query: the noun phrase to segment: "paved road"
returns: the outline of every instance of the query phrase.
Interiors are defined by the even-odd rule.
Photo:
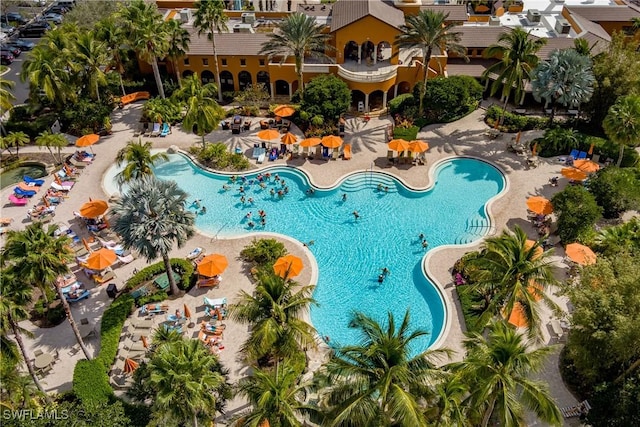
[[[25,103],[29,94],[29,86],[28,82],[21,82],[19,75],[22,69],[22,65],[29,52],[27,51],[20,54],[20,55],[9,67],[9,71],[2,77],[15,83],[15,85],[12,91],[16,99],[13,101],[14,105]],[[26,39],[37,43],[38,39]]]

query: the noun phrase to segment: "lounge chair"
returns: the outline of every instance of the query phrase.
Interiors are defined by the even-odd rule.
[[[99,284],[102,284],[106,282],[115,278],[116,276],[114,272],[110,271],[105,274],[106,275],[100,276],[94,276],[94,281]]]
[[[337,159],[339,155],[339,148],[338,150],[337,148],[332,151],[331,158],[333,160],[337,160]]]
[[[136,329],[151,329],[153,326],[153,320],[151,319],[134,319],[132,322],[132,326]]]
[[[221,279],[219,278],[202,278],[198,280],[196,284],[198,288],[209,287],[217,287],[221,284]]]
[[[570,153],[570,157],[571,157],[575,160],[579,159],[578,158],[579,152],[580,154],[579,150],[575,149],[573,149]]]
[[[564,417],[565,418],[578,417],[582,415],[586,415],[589,411],[591,407],[588,401],[584,400],[578,404],[573,406],[561,408],[560,410]]]
[[[85,289],[79,294],[74,297],[71,297],[71,294],[66,294],[65,296],[68,302],[70,303],[74,303],[90,297],[90,295],[91,295],[89,291]]]
[[[134,300],[138,300],[137,299],[147,295],[149,291],[148,290],[146,286],[144,286],[140,288],[131,292],[130,295]]]
[[[118,259],[120,263],[124,264],[128,264],[134,260],[135,259],[133,255],[129,254],[130,255],[122,256],[117,256]]]
[[[162,125],[161,132],[159,136],[161,137],[165,137],[171,132],[169,123],[165,122],[163,122]]]
[[[27,204],[28,204],[29,200],[26,198],[21,198],[14,194],[10,194],[12,195],[9,195],[9,201],[13,204],[17,206],[23,206]]]
[[[351,147],[351,145],[350,144],[346,144],[344,147],[343,152],[343,159],[346,160],[350,160],[352,156]]]
[[[24,182],[28,184],[32,184],[36,186],[41,186],[44,184],[45,180],[43,179],[35,179],[27,175],[26,174],[23,178]]]
[[[161,131],[161,124],[159,123],[154,123],[153,125],[153,129],[150,136],[152,137],[156,137],[160,135]]]
[[[75,183],[72,182],[70,183],[72,185],[64,185],[65,183],[69,184],[68,182],[62,182],[62,184],[61,184],[54,182],[51,184],[51,188],[58,191],[70,191]]]
[[[192,260],[196,259],[197,258],[202,254],[204,253],[204,249],[200,247],[197,247],[189,253],[186,257],[187,259]]]
[[[221,308],[226,306],[227,304],[227,299],[226,297],[218,298],[212,298],[204,297],[203,301],[205,305],[211,307],[215,308],[217,307]]]
[[[587,152],[583,151],[580,151],[578,155],[578,159],[586,159],[587,157]]]
[[[35,195],[36,193],[37,192],[33,190],[29,190],[25,191],[18,187],[15,187],[14,189],[14,193],[18,196],[23,197],[27,197],[29,198]]]

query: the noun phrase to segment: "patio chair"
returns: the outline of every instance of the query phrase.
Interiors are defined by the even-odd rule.
[[[351,145],[350,144],[346,144],[344,147],[343,152],[343,159],[346,160],[350,160],[352,156],[351,147]]]
[[[578,154],[578,159],[586,159],[587,157],[587,152],[583,151],[580,151]]]
[[[570,157],[571,157],[575,160],[579,159],[578,158],[579,152],[580,154],[579,150],[575,149],[573,149],[570,153]]]
[[[105,274],[106,275],[100,276],[94,276],[94,281],[98,284],[102,284],[115,278],[116,276],[114,272],[110,271]]]
[[[171,131],[169,123],[165,122],[163,122],[162,125],[161,132],[159,136],[162,137],[166,137]]]
[[[34,352],[34,356],[37,357],[42,355],[43,353],[43,351],[39,349],[36,349]]]
[[[599,163],[600,157],[600,155],[598,154],[593,154],[592,159],[593,162],[598,163]]]
[[[154,123],[153,125],[153,129],[150,136],[152,137],[156,137],[160,135],[161,131],[161,124],[159,123]]]

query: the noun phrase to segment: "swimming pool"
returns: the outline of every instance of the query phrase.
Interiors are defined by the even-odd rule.
[[[438,289],[426,279],[422,269],[422,260],[426,252],[418,235],[424,232],[429,251],[441,245],[468,243],[483,236],[491,226],[485,207],[487,201],[501,192],[505,186],[504,175],[486,162],[469,158],[457,158],[442,162],[434,172],[435,185],[427,191],[412,191],[393,177],[383,173],[362,172],[351,175],[333,189],[317,189],[312,195],[306,194],[311,185],[306,175],[297,169],[282,167],[271,168],[272,179],[262,189],[257,182],[256,173],[245,175],[245,204],[241,203],[240,181],[229,185],[229,175],[214,174],[201,170],[183,155],[169,155],[169,162],[157,166],[156,171],[157,178],[175,180],[181,188],[188,192],[191,200],[200,199],[207,210],[205,214],[197,215],[196,226],[205,232],[222,237],[264,231],[284,234],[304,242],[315,242],[308,247],[317,259],[319,275],[314,297],[320,305],[311,308],[311,319],[320,336],[329,336],[331,345],[355,344],[358,333],[347,327],[352,313],[357,309],[384,322],[388,310],[393,312],[399,323],[407,307],[411,312],[411,326],[429,331],[429,335],[416,342],[415,354],[425,350],[438,339],[445,325],[445,304]],[[275,173],[284,180],[289,192],[281,198],[269,192],[285,188],[274,180]],[[384,266],[391,272],[382,284],[378,283],[378,275]],[[266,211],[266,225],[260,225],[258,210]],[[250,211],[255,226],[251,227],[246,216]],[[427,173],[428,168],[419,168],[415,173]],[[352,214],[356,209],[361,217],[356,220]],[[223,184],[228,184],[231,188],[224,191]],[[253,198],[254,204],[250,206],[248,198]]]

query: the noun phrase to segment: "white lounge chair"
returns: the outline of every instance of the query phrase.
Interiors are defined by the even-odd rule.
[[[160,135],[161,131],[161,124],[159,123],[154,123],[153,128],[153,129],[150,136],[152,137],[156,137]]]
[[[191,260],[198,258],[201,254],[205,253],[204,252],[203,248],[199,247],[197,247],[189,253],[186,258],[190,260]]]
[[[128,264],[134,260],[135,259],[133,255],[129,254],[130,255],[123,256],[119,256],[117,257],[119,261],[123,264]]]

